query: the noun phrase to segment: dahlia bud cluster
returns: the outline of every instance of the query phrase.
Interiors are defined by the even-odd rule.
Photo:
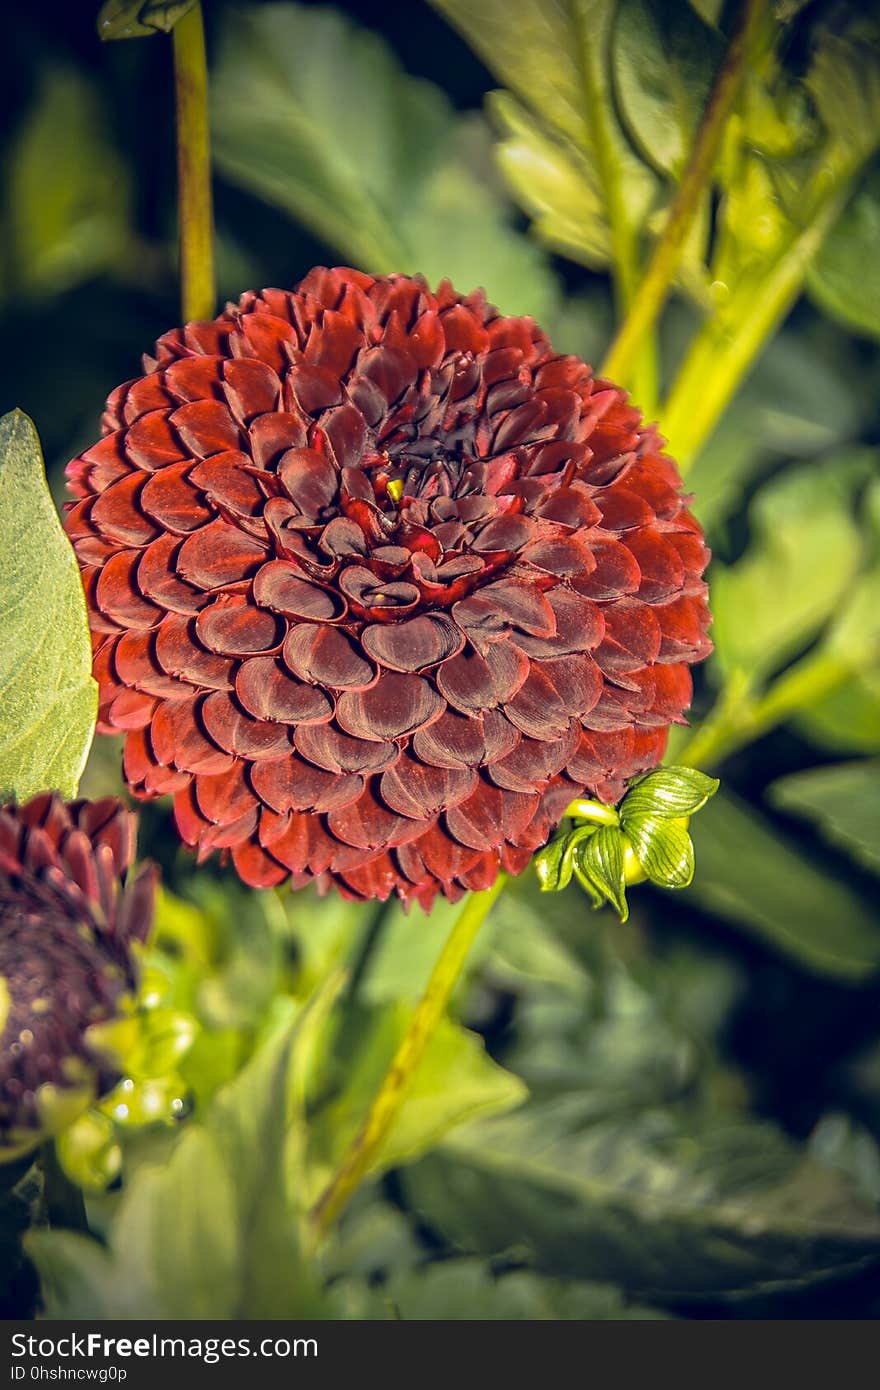
[[[575,357],[559,355],[531,319],[503,317],[478,292],[462,297],[445,281],[434,294],[422,278],[315,269],[292,291],[249,293],[214,320],[165,334],[141,377],[118,388],[108,400],[103,438],[68,466],[75,501],[66,518],[88,594],[103,731],[125,734],[125,777],[137,797],[172,796],[180,835],[203,856],[220,850],[251,886],[316,881],[352,897],[431,902],[491,886],[501,869],[520,872],[579,794],[616,802],[630,779],[656,766],[691,697],[690,664],[707,655],[706,548],[660,440],[620,391]]]
[[[44,793],[22,806],[0,807],[0,1162],[18,1155],[56,1131],[116,1082],[120,1067],[108,1040],[114,1023],[130,1012],[138,982],[134,944],[145,940],[151,922],[155,872],[147,865],[133,878],[127,874],[134,854],[134,817],[115,799],[66,805],[59,796]]]

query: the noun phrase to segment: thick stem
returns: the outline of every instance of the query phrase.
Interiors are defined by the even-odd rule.
[[[851,184],[846,178],[818,211],[806,228],[786,247],[765,276],[758,281],[750,279],[734,292],[723,311],[707,320],[693,342],[662,413],[663,429],[683,475],[688,471],[762,347],[780,325],[799,295],[806,271],[842,208]]]
[[[369,1170],[396,1119],[429,1042],[443,1016],[468,954],[479,930],[507,880],[502,873],[491,889],[470,895],[466,898],[431,974],[429,981],[367,1115],[334,1176],[312,1211],[310,1221],[314,1235],[319,1238],[338,1216]]]
[[[709,181],[727,121],[738,94],[752,48],[766,10],[766,0],[744,0],[724,61],[718,73],[666,223],[629,311],[612,344],[602,368],[602,374],[624,382],[628,379],[647,335],[651,332],[663,307],[682,256],[687,237]]]
[[[209,319],[214,316],[216,296],[213,259],[213,229],[208,111],[208,84],[204,32],[201,5],[197,3],[174,25],[173,36],[177,129],[180,265],[183,322]]]

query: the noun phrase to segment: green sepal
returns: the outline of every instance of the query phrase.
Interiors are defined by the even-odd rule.
[[[542,892],[557,892],[567,887],[576,869],[576,852],[580,844],[591,837],[596,833],[596,826],[590,825],[559,833],[555,836],[535,855],[533,862]]]
[[[197,4],[199,0],[106,0],[99,13],[97,27],[99,37],[105,41],[149,36],[158,32],[169,33],[180,19]]]
[[[575,859],[575,869],[578,879],[594,899],[594,905],[599,906],[606,900],[615,908],[622,922],[627,921],[629,913],[625,889],[624,854],[624,836],[618,827],[599,827],[584,843],[577,848]]]
[[[693,845],[685,826],[678,821],[659,816],[645,816],[634,817],[626,826],[626,834],[642,867],[650,880],[659,886],[670,888],[685,888],[693,880],[695,863]]]
[[[703,807],[720,785],[718,780],[692,768],[683,766],[668,766],[659,768],[643,777],[631,786],[619,807],[621,823],[625,827],[630,819],[647,816],[673,819],[691,815]]]

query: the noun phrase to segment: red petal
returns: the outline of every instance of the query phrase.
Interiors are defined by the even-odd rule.
[[[334,773],[347,772],[374,773],[382,770],[399,757],[399,749],[393,741],[378,743],[356,738],[342,732],[331,723],[296,727],[294,734],[295,747],[304,757],[318,766]]]
[[[380,784],[382,797],[388,806],[403,815],[422,821],[465,799],[473,789],[477,778],[476,772],[469,768],[452,769],[421,764],[404,752],[393,767],[382,773]]]
[[[234,663],[229,659],[208,651],[196,640],[194,623],[183,615],[172,614],[165,617],[156,634],[156,654],[159,664],[166,673],[179,677],[192,685],[224,690],[230,688]]]
[[[438,718],[444,709],[443,699],[425,680],[414,675],[389,672],[381,675],[375,685],[364,691],[347,691],[340,697],[337,708],[337,720],[343,729],[356,737],[377,741],[409,734]]]
[[[528,657],[512,643],[495,643],[487,649],[485,655],[472,651],[462,652],[443,665],[437,673],[438,688],[454,707],[466,713],[492,708],[512,698],[527,678],[529,667]]]
[[[256,602],[286,616],[302,619],[321,620],[334,619],[342,616],[345,610],[344,602],[330,591],[310,582],[289,562],[282,560],[273,560],[263,565],[255,577],[253,591]]]
[[[228,694],[218,691],[207,697],[201,707],[200,714],[202,723],[209,736],[218,747],[241,758],[256,760],[275,758],[291,748],[287,728],[276,723],[252,719],[240,709]]]
[[[333,711],[332,703],[325,693],[291,677],[278,660],[272,657],[257,657],[246,661],[240,666],[235,681],[236,694],[246,710],[257,719],[297,724],[319,722],[330,718]]]
[[[195,621],[196,632],[201,642],[212,651],[225,655],[243,657],[251,654],[267,652],[277,648],[284,634],[284,625],[270,613],[249,602],[246,596],[238,594],[221,594],[210,605],[201,611]]]
[[[250,777],[255,791],[270,808],[279,812],[291,810],[309,810],[328,811],[336,807],[349,805],[358,797],[363,786],[363,779],[354,775],[340,777],[324,771],[292,755],[283,758],[255,763]]]
[[[415,672],[442,662],[461,650],[466,639],[451,618],[441,614],[428,614],[393,624],[382,624],[368,627],[361,633],[361,640],[367,653],[382,665],[398,671]]]
[[[375,669],[360,654],[355,643],[342,631],[328,626],[303,623],[291,628],[284,643],[283,652],[284,661],[291,670],[304,681],[321,684],[338,689],[363,689],[373,681],[376,674]]]

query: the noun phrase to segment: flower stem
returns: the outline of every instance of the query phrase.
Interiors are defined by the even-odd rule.
[[[213,259],[213,230],[210,150],[207,103],[208,85],[203,19],[200,3],[196,3],[175,25],[173,32],[177,133],[181,297],[184,322],[209,319],[214,315],[216,296]]]
[[[603,375],[625,381],[629,376],[647,335],[651,332],[662,309],[682,255],[687,236],[710,178],[728,117],[738,94],[751,52],[766,9],[766,0],[744,0],[724,61],[718,73],[687,163],[665,225],[628,313],[613,342],[601,370]]]
[[[315,1236],[320,1237],[336,1219],[367,1173],[396,1119],[429,1042],[444,1013],[476,935],[505,884],[507,878],[501,873],[491,889],[467,896],[434,967],[427,985],[364,1121],[332,1179],[310,1214],[310,1223]]]

